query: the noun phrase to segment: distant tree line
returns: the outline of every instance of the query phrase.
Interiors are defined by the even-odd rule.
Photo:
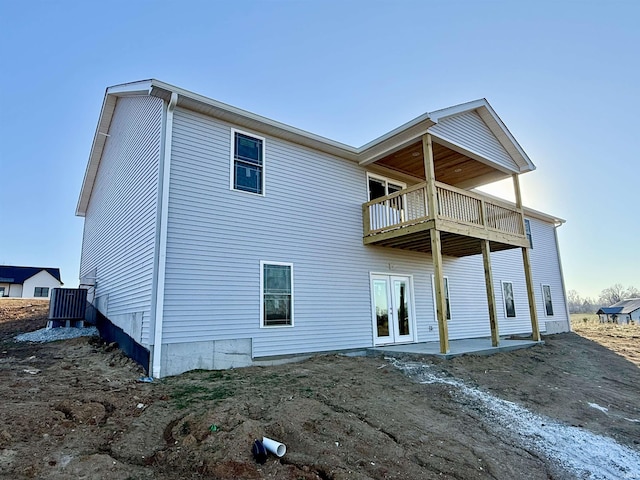
[[[632,285],[625,289],[622,284],[616,284],[601,291],[600,296],[596,299],[589,297],[581,297],[579,293],[575,290],[569,290],[567,299],[570,313],[595,313],[600,307],[607,307],[619,301],[631,298],[640,298],[640,290]]]

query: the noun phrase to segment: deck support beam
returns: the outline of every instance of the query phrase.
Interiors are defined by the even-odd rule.
[[[523,247],[522,250],[523,264],[526,282],[529,307],[532,330],[532,339],[535,341],[541,341],[536,307],[533,281],[533,277],[531,269],[530,255],[528,247]],[[521,212],[523,212],[522,198],[518,174],[512,174],[514,188],[516,208]],[[524,214],[522,214],[522,231],[526,232],[524,221]]]
[[[446,300],[443,267],[440,231],[436,228],[429,229],[432,256],[434,271],[434,283],[436,310],[438,325],[440,345],[440,351],[443,355],[449,353],[449,349]],[[426,197],[427,215],[436,221],[438,215],[438,202],[431,134],[426,134],[422,136],[422,141],[426,187]]]
[[[443,270],[443,265],[441,251],[441,245],[440,232],[436,229],[431,229],[430,234],[434,272],[434,279],[436,310],[439,331],[440,353],[445,354],[449,353],[448,329],[447,320],[447,311],[445,289]]]
[[[481,240],[481,245],[483,258],[485,281],[488,306],[490,324],[492,344],[493,347],[499,347],[499,331],[496,306],[491,263],[490,250],[490,242],[487,240]]]
[[[529,252],[529,248],[523,247],[522,250],[523,263],[527,289],[529,308],[532,330],[532,339],[536,342],[541,340],[537,315],[534,290]]]

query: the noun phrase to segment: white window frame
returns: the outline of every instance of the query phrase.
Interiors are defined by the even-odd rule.
[[[50,287],[34,287],[34,298],[49,298],[50,291]],[[36,293],[39,288],[41,290],[40,294],[41,293],[43,292],[41,291],[46,289],[46,295],[36,295]]]
[[[518,310],[516,307],[516,299],[514,286],[514,282],[509,280],[501,281],[501,292],[504,315],[504,319],[510,319],[517,318],[517,314]],[[505,292],[504,287],[505,284],[511,284],[511,290],[513,297],[514,316],[509,316],[507,309]]]
[[[266,196],[266,138],[253,133],[233,128],[231,128],[230,143],[230,176],[229,180],[230,190],[256,196]],[[261,193],[252,192],[235,188],[234,184],[235,174],[235,163],[236,159],[235,157],[236,133],[260,140],[262,143],[262,186]]]
[[[390,182],[395,185],[400,186],[402,190],[406,189],[407,187],[406,183],[399,181],[393,179],[385,176],[369,172],[367,172],[366,177],[367,184],[366,182],[367,201],[371,201],[369,193],[369,179],[371,178],[385,182],[385,188],[388,196],[388,188]]]
[[[261,260],[260,265],[260,328],[268,329],[289,328],[293,328],[295,324],[294,299],[294,264],[289,262],[269,261]],[[265,325],[264,320],[264,265],[272,265],[289,266],[291,274],[290,276],[291,286],[291,324],[287,325]]]
[[[553,303],[553,299],[551,285],[549,284],[541,284],[542,298],[542,302],[545,315],[545,317],[554,317],[555,313]],[[545,295],[545,291],[544,287],[548,287],[549,289],[549,294],[551,298],[551,305],[553,313],[551,315],[547,314],[546,303]]]
[[[445,285],[445,299],[448,299],[449,306],[448,310],[449,314],[449,318],[445,319],[450,322],[453,318],[452,304],[450,288],[449,277],[445,275],[443,277],[443,281]],[[432,273],[431,278],[433,303],[434,313],[434,317],[437,324],[437,314],[436,296],[435,285],[435,275]],[[446,308],[446,301],[445,306]],[[446,318],[446,311],[445,316]]]

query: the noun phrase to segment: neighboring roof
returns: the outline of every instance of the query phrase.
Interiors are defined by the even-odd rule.
[[[629,314],[636,311],[640,309],[640,298],[629,299],[620,301],[614,304],[609,307],[604,307],[598,310],[597,314]]]
[[[534,165],[489,104],[485,98],[428,113],[422,115],[358,148],[347,145],[229,105],[180,88],[154,79],[111,86],[106,91],[76,211],[76,215],[84,216],[86,211],[118,97],[145,95],[155,96],[169,101],[173,92],[178,95],[177,105],[192,110],[250,129],[365,165],[373,162],[405,146],[426,133],[442,119],[470,111],[476,111],[516,163],[520,173],[535,170]]]
[[[28,279],[34,276],[44,270],[51,275],[62,284],[59,268],[33,267],[9,266],[4,266],[0,265],[0,282],[18,284],[23,284]]]

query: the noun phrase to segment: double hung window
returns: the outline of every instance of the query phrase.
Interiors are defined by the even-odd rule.
[[[261,326],[265,327],[280,326],[293,326],[293,265],[289,263],[269,262],[261,262]]]
[[[233,137],[232,168],[232,189],[263,195],[264,191],[264,139],[233,130],[232,129]]]

